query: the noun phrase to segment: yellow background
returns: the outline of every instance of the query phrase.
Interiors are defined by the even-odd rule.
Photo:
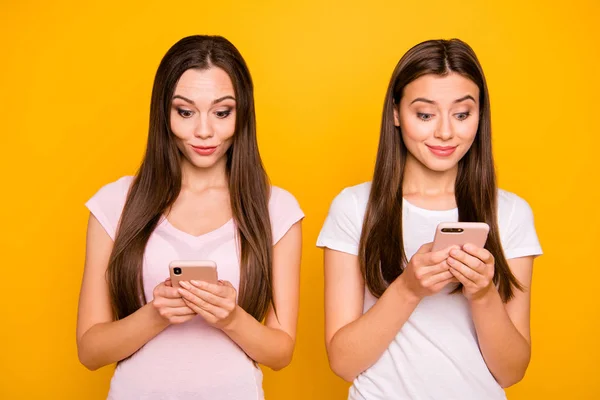
[[[600,356],[599,301],[600,264],[597,257],[600,224],[598,174],[600,94],[600,5],[596,0],[560,2],[507,0],[494,5],[480,1],[372,1],[232,2],[103,1],[95,6],[81,1],[2,1],[0,8],[0,121],[3,153],[0,159],[2,225],[2,287],[0,291],[0,399],[105,399],[113,367],[90,373],[78,363],[75,342],[76,308],[84,257],[86,212],[84,202],[101,186],[137,169],[145,145],[152,79],[162,55],[181,37],[196,33],[221,34],[233,41],[247,60],[255,82],[260,150],[273,183],[292,191],[306,212],[300,319],[296,352],[292,365],[278,373],[266,371],[265,388],[268,399],[345,399],[347,385],[329,371],[323,342],[322,253],[313,246],[331,200],[344,187],[371,179],[385,89],[396,62],[409,47],[425,39],[459,37],[471,44],[482,62],[491,92],[495,152],[500,185],[530,201],[545,255],[536,261],[532,306],[533,358],[524,382],[508,390],[509,399],[600,399],[600,382],[597,377]]]

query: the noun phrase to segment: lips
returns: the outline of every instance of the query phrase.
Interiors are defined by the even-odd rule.
[[[442,157],[446,157],[450,155],[456,150],[457,146],[434,146],[426,145],[428,148],[434,155]]]
[[[207,156],[212,154],[216,151],[217,147],[218,146],[196,146],[190,145],[193,151],[200,155]]]

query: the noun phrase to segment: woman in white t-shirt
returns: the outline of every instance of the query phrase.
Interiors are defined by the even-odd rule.
[[[505,399],[504,388],[522,380],[530,359],[530,290],[534,257],[542,254],[529,205],[516,195],[497,188],[493,162],[489,94],[482,69],[472,49],[461,40],[423,42],[409,50],[396,65],[385,99],[379,146],[373,181],[344,189],[334,200],[316,244],[325,248],[325,281],[326,343],[331,368],[337,375],[352,383],[349,399],[419,399],[462,400]],[[469,245],[432,252],[431,245],[438,222],[481,221],[491,226],[485,249]]]

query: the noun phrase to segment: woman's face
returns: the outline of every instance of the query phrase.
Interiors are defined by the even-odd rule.
[[[170,116],[171,129],[175,137],[178,148],[189,163],[198,168],[210,168],[225,156],[231,144],[235,130],[236,108],[235,92],[230,78],[224,70],[216,67],[204,70],[190,69],[183,73],[178,82],[173,95]]]
[[[458,162],[467,152],[473,143],[478,129],[479,119],[479,88],[473,81],[456,73],[451,73],[445,76],[430,74],[422,76],[406,85],[398,108],[394,110],[395,125],[400,127],[403,140],[411,156],[428,169],[439,172],[447,171],[457,166]]]

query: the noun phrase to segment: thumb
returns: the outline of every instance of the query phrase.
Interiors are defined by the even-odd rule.
[[[429,242],[431,243],[426,243],[419,248],[417,252],[417,254],[423,254],[431,252],[431,251],[433,247],[433,242]]]

